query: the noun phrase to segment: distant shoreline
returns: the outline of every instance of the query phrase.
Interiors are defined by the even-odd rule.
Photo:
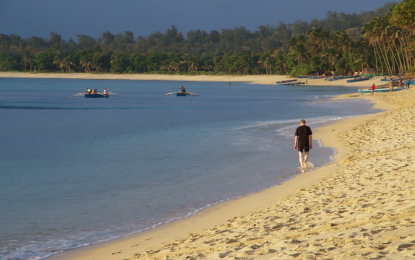
[[[39,78],[62,79],[79,79],[102,80],[150,80],[154,81],[158,80],[163,81],[175,81],[190,82],[194,81],[201,82],[199,81],[208,82],[244,82],[256,84],[276,85],[276,81],[291,79],[284,75],[172,75],[150,74],[110,74],[72,73],[39,73],[17,72],[0,72],[0,78]],[[379,80],[384,77],[379,76],[367,81],[351,83],[346,83],[346,80],[329,81],[322,79],[308,79],[306,84],[321,86],[340,86],[363,87],[370,87],[374,82],[377,86],[385,83]],[[302,82],[306,81],[306,79],[298,79],[298,81]]]

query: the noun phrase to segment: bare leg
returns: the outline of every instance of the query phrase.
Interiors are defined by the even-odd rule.
[[[309,156],[309,152],[305,152],[304,161],[304,167],[307,167],[307,163],[306,165]]]
[[[305,162],[304,164],[303,153],[301,152],[299,152],[299,156],[300,166],[303,167],[304,167],[304,166]]]

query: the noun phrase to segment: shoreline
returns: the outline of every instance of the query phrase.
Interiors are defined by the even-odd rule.
[[[338,135],[342,133],[346,132],[355,126],[377,117],[381,116],[391,110],[396,109],[396,107],[385,102],[379,101],[372,108],[380,108],[387,111],[369,115],[340,120],[315,130],[314,139],[320,139],[323,145],[335,148],[337,152],[334,156],[334,162],[320,168],[296,176],[290,180],[280,185],[252,194],[246,196],[223,202],[203,210],[189,217],[181,219],[135,234],[67,251],[47,258],[52,260],[59,259],[75,259],[79,260],[96,259],[124,259],[132,257],[137,253],[142,254],[151,250],[156,250],[175,240],[182,239],[189,236],[189,233],[199,233],[213,227],[250,214],[254,212],[263,210],[281,201],[285,200],[300,190],[317,183],[332,172],[338,171],[340,167],[339,162],[345,159],[349,151],[347,147],[338,142]],[[334,129],[343,129],[340,131],[334,131]],[[365,98],[373,101],[373,98]]]
[[[31,78],[54,79],[78,79],[101,80],[133,80],[144,81],[148,80],[155,81],[173,81],[190,82],[194,81],[215,82],[247,83],[258,84],[277,85],[276,82],[295,78],[289,78],[285,75],[220,75],[171,75],[149,74],[100,74],[78,73],[43,73],[21,72],[0,72],[0,78]],[[369,88],[372,84],[381,85],[386,83],[381,81],[382,76],[378,76],[368,81],[364,81],[351,83],[346,83],[346,80],[329,81],[322,79],[308,79],[308,85],[323,86],[340,86],[361,87],[365,87]],[[301,82],[303,82],[307,79],[297,79]]]

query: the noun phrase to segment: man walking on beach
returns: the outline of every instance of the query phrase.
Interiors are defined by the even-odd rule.
[[[309,155],[309,150],[312,149],[312,133],[311,128],[305,125],[307,123],[306,122],[303,118],[300,122],[301,126],[296,129],[295,136],[294,150],[298,150],[299,154],[299,158],[300,164],[302,168],[306,168],[307,166],[307,162]],[[303,152],[305,152],[305,156],[303,156]]]

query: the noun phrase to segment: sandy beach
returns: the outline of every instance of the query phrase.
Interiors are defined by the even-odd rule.
[[[376,93],[374,97],[362,94],[346,94],[338,98],[367,98],[386,111],[376,114],[343,120],[315,130],[312,138],[321,140],[323,144],[337,149],[334,163],[316,170],[304,173],[281,185],[241,198],[216,205],[185,219],[179,220],[142,233],[70,251],[53,256],[47,259],[75,259],[80,260],[105,259],[291,259],[415,259],[415,197],[414,193],[415,179],[414,173],[415,145],[414,119],[415,115],[415,88],[391,93]],[[204,76],[177,76],[193,81],[197,78],[202,81],[247,82],[269,84],[287,77],[275,76],[226,76],[220,80],[212,77],[202,80]],[[136,80],[152,80],[155,76],[159,80],[174,80],[175,76],[165,76],[149,75],[147,79],[138,74]],[[324,82],[312,84],[315,85],[345,85],[345,81]],[[380,78],[361,85],[380,84]],[[0,73],[0,77],[13,77],[8,73]],[[116,75],[106,75],[116,80]]]
[[[41,78],[72,79],[118,80],[150,80],[171,81],[190,82],[194,81],[217,82],[247,82],[255,84],[266,84],[275,85],[277,81],[287,80],[296,78],[287,78],[287,76],[275,75],[245,75],[241,76],[233,75],[220,76],[200,75],[193,76],[189,75],[168,75],[146,74],[100,74],[78,73],[40,73],[18,72],[0,72],[0,78]],[[380,80],[384,77],[379,76],[367,81],[348,83],[344,80],[329,81],[322,79],[308,79],[306,83],[310,85],[329,86],[343,86],[343,85],[355,87],[369,87],[374,83],[378,85],[386,84]],[[307,79],[298,79],[299,82],[305,82]]]

